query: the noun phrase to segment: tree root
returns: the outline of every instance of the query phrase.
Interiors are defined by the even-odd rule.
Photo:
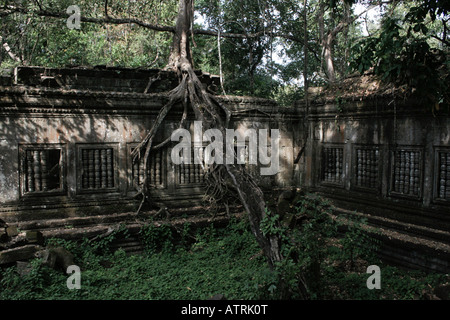
[[[138,210],[149,196],[149,192],[147,184],[148,178],[148,161],[152,149],[154,136],[174,104],[181,102],[185,107],[189,105],[195,115],[195,119],[202,122],[204,130],[213,129],[219,129],[225,139],[231,116],[231,112],[207,91],[195,73],[193,67],[191,52],[189,45],[189,36],[192,29],[193,19],[193,0],[179,0],[179,12],[176,24],[172,50],[167,68],[176,72],[180,79],[179,85],[169,93],[169,101],[160,111],[149,133],[133,152],[133,157],[141,156],[144,149],[144,180],[140,192],[144,198]],[[230,188],[227,185],[225,176],[230,177],[230,182],[248,214],[251,229],[268,260],[269,265],[273,268],[276,263],[282,260],[278,238],[274,236],[268,237],[261,232],[260,224],[266,213],[266,206],[262,192],[252,177],[244,170],[243,166],[231,164],[204,166],[211,181],[216,181],[221,187],[214,189],[209,188],[213,195],[223,198]],[[225,140],[223,145],[227,145]]]

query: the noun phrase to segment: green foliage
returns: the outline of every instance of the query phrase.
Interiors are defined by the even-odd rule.
[[[162,250],[169,251],[173,249],[173,237],[172,230],[170,226],[166,224],[158,225],[151,223],[141,228],[139,234],[145,247],[148,252],[157,252]]]
[[[294,204],[294,211],[287,214],[293,214],[296,220],[302,223],[291,228],[284,226],[281,222],[278,214],[272,214],[270,210],[267,210],[266,215],[261,222],[261,229],[265,235],[274,235],[278,236],[281,242],[281,252],[284,258],[276,267],[277,283],[272,283],[271,286],[274,294],[279,297],[283,297],[287,296],[294,299],[302,297],[303,293],[299,287],[299,283],[304,275],[307,281],[311,297],[317,298],[324,285],[321,276],[321,265],[327,255],[328,249],[327,242],[329,238],[337,235],[337,224],[332,220],[330,215],[332,211],[329,203],[325,200],[317,196],[312,195],[308,195]]]
[[[377,258],[377,254],[380,245],[380,241],[374,238],[375,237],[367,232],[367,218],[359,218],[355,215],[350,215],[345,218],[345,222],[341,221],[341,225],[346,229],[344,235],[339,240],[340,245],[342,246],[339,252],[342,260],[350,261],[350,270],[354,271],[355,261],[359,258],[369,262],[371,264],[375,264],[381,262]]]
[[[16,267],[10,267],[1,273],[0,288],[0,299],[151,299],[205,299],[217,293],[223,293],[229,299],[259,299],[260,291],[267,278],[267,268],[264,258],[258,255],[259,249],[246,221],[235,221],[225,228],[219,230],[211,226],[195,231],[198,238],[195,242],[187,246],[175,241],[170,248],[163,249],[170,237],[166,227],[145,227],[142,236],[148,235],[148,242],[152,248],[162,248],[161,252],[147,250],[146,254],[129,256],[122,250],[101,253],[92,251],[86,239],[80,242],[61,240],[52,240],[53,243],[75,251],[76,257],[81,269],[81,290],[68,290],[66,286],[67,275],[57,272],[39,264],[39,261],[33,262],[34,269],[28,276],[18,276]],[[192,233],[189,227],[185,227],[185,233]],[[159,242],[154,235],[163,235]],[[74,249],[81,248],[79,252]]]
[[[347,259],[341,251],[345,243],[331,244],[326,237],[335,234],[335,227],[326,214],[331,209],[328,203],[317,197],[308,196],[300,201],[294,210],[304,222],[298,226],[306,235],[296,234],[284,238],[284,251],[286,258],[271,272],[250,230],[248,219],[232,219],[227,227],[218,229],[210,226],[194,231],[190,225],[185,225],[176,239],[174,230],[171,237],[165,226],[146,228],[142,235],[148,235],[153,248],[160,248],[160,251],[148,250],[142,255],[127,255],[122,249],[112,252],[103,249],[106,245],[100,245],[91,240],[71,241],[53,238],[48,244],[65,247],[74,254],[76,263],[81,267],[81,290],[69,290],[66,285],[68,275],[42,265],[38,259],[32,260],[30,273],[20,276],[16,266],[4,269],[0,274],[0,300],[39,299],[110,300],[121,299],[205,299],[217,293],[222,293],[229,299],[279,299],[280,297],[294,299],[299,297],[298,286],[301,273],[306,272],[306,279],[311,283],[311,267],[317,255],[317,250],[321,250],[320,273],[320,287],[310,287],[310,298],[315,299],[421,299],[436,286],[449,280],[448,275],[430,274],[403,271],[396,268],[380,264],[382,272],[382,290],[368,290],[366,286],[366,264],[360,262],[351,273],[343,269],[343,259]],[[287,232],[279,228],[274,214],[268,211],[265,230],[278,234]],[[170,238],[174,239],[172,246],[163,247]],[[123,230],[118,229],[114,236],[123,236]],[[182,234],[187,238],[196,240],[182,242]],[[110,239],[98,239],[99,242],[110,243]],[[163,235],[159,242],[154,236]],[[358,238],[362,235],[356,232]]]
[[[7,67],[18,64],[27,65],[38,65],[52,67],[63,67],[67,65],[106,65],[128,67],[164,67],[167,61],[171,43],[171,34],[157,32],[139,27],[134,24],[108,25],[81,22],[81,28],[72,30],[66,27],[66,19],[41,17],[33,12],[38,11],[37,2],[29,1],[26,7],[30,12],[26,14],[15,14],[2,17],[2,33],[3,41],[9,44],[13,53],[21,59],[20,63],[13,60],[4,50],[0,50],[0,67]],[[150,1],[117,1],[109,2],[108,12],[110,16],[117,18],[132,18],[150,23],[166,25],[173,25],[177,12],[176,8],[178,4],[177,0],[155,2]],[[79,7],[83,17],[98,19],[104,18],[104,0],[81,0],[76,3]],[[67,7],[75,3],[68,1],[60,1],[44,0],[39,2],[41,6],[49,11],[65,14]],[[0,6],[6,6],[5,1],[0,1]]]
[[[256,38],[229,38],[221,41],[221,54],[225,84],[225,90],[228,94],[247,95],[270,98],[273,88],[274,80],[270,71],[270,65],[264,62],[271,47],[271,37],[258,37]],[[272,6],[271,1],[266,0],[261,3],[257,1],[233,2],[227,2],[212,0],[196,1],[196,7],[198,12],[204,19],[210,29],[219,30],[223,33],[237,33],[244,34],[265,32],[267,19],[271,13]],[[201,38],[201,44],[206,45],[197,49],[196,53],[203,52],[201,66],[210,69],[211,65],[215,66],[214,71],[219,74],[219,64],[217,39],[212,38],[208,40]]]
[[[448,84],[450,79],[448,56],[448,22],[449,2],[433,0],[395,1],[388,5],[379,5],[384,8],[382,28],[364,39],[361,26],[351,8],[358,0],[308,0],[305,8],[302,1],[251,0],[247,1],[199,0],[195,2],[196,15],[202,17],[204,22],[194,28],[230,33],[262,35],[258,37],[228,37],[220,40],[223,77],[227,94],[246,95],[276,99],[282,106],[291,106],[292,102],[303,97],[304,93],[302,81],[303,73],[306,67],[310,86],[324,85],[322,46],[319,21],[324,21],[322,30],[325,36],[330,35],[339,25],[346,24],[336,35],[332,48],[334,64],[338,78],[342,78],[349,73],[348,65],[351,60],[351,69],[363,72],[371,68],[386,81],[401,85],[405,84],[437,109],[449,102]],[[61,13],[74,3],[67,1],[41,0],[21,3],[29,12],[2,15],[2,42],[7,43],[20,62],[13,60],[4,49],[0,50],[0,66],[9,68],[19,65],[39,65],[53,67],[81,65],[106,65],[139,68],[163,68],[168,60],[172,39],[171,32],[159,32],[144,28],[133,23],[117,25],[82,22],[81,30],[71,30],[66,27],[64,18],[40,17],[37,13],[40,4],[44,10]],[[178,1],[119,1],[108,2],[108,14],[112,17],[125,19],[131,18],[155,25],[173,26],[177,13]],[[192,47],[195,67],[219,75],[219,54],[217,38],[200,35],[195,35]],[[78,4],[84,17],[97,19],[105,18],[104,0],[78,0]],[[0,1],[0,8],[5,7],[9,1]],[[358,1],[366,6],[373,1]],[[305,16],[308,29],[305,34]],[[308,48],[305,61],[305,43]]]
[[[278,299],[283,298],[296,299],[302,297],[299,285],[302,280],[307,282],[309,299],[425,299],[425,294],[444,281],[445,275],[403,271],[397,268],[385,265],[379,260],[377,254],[380,243],[373,235],[376,230],[371,229],[369,234],[366,219],[359,217],[356,213],[343,216],[337,216],[329,202],[317,195],[307,194],[295,203],[292,213],[296,218],[297,224],[291,228],[283,227],[278,214],[273,214],[269,209],[261,224],[261,228],[265,234],[278,235],[282,243],[282,251],[284,258],[276,267],[274,271],[266,275],[266,280],[261,294],[265,298]],[[369,290],[365,284],[369,276],[366,272],[368,266],[374,264],[380,266],[382,273],[381,278],[382,290]]]
[[[448,4],[442,6],[435,1],[422,1],[425,5],[411,6],[407,11],[404,17],[384,16],[379,34],[367,38],[353,46],[354,57],[350,67],[362,73],[371,68],[376,75],[380,76],[383,81],[398,86],[405,86],[420,99],[437,110],[442,106],[448,106],[450,102],[450,93],[448,85],[450,78],[450,72],[448,58],[448,45],[441,43],[436,44],[436,39],[441,32],[439,28],[431,30],[438,15],[448,15]]]
[[[327,242],[331,237],[335,237],[337,233],[337,224],[331,219],[332,209],[328,202],[320,197],[311,195],[305,197],[295,205],[295,213],[303,222],[294,234],[296,241],[295,249],[300,261],[302,261],[302,272],[306,272],[311,296],[319,298],[324,286],[323,280],[321,274],[322,265],[328,252]]]
[[[2,274],[0,278],[0,299],[40,299],[50,285],[53,279],[58,276],[55,271],[43,266],[40,259],[35,259],[30,262],[30,271],[22,276],[19,275],[16,266],[7,268]]]
[[[271,212],[270,209],[266,208],[265,211],[265,215],[261,222],[260,228],[263,233],[263,235],[267,237],[272,236],[276,236],[283,237],[286,231],[286,228],[282,228],[284,227],[280,224],[280,216]]]
[[[274,91],[271,98],[275,100],[280,106],[287,107],[292,107],[295,103],[297,101],[301,99],[305,96],[304,89],[296,85],[287,84],[283,85],[280,84]]]

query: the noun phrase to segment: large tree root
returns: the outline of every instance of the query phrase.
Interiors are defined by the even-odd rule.
[[[158,115],[153,126],[143,141],[138,145],[134,151],[134,155],[140,155],[144,151],[144,169],[145,171],[144,180],[140,191],[143,197],[139,210],[140,210],[144,201],[149,195],[149,191],[147,186],[149,157],[152,150],[152,146],[153,140],[157,131],[174,104],[178,103],[182,103],[191,107],[196,119],[202,121],[205,130],[214,128],[220,130],[225,140],[225,130],[230,118],[230,113],[226,107],[220,104],[207,92],[198,78],[190,64],[182,64],[180,84],[175,89],[170,92],[169,101],[161,110]],[[275,236],[268,238],[260,231],[260,224],[266,213],[266,207],[263,194],[253,179],[245,170],[242,166],[233,164],[215,164],[207,168],[208,174],[218,185],[223,185],[224,178],[223,173],[225,172],[230,179],[235,191],[248,214],[252,231],[268,259],[269,264],[273,267],[277,261],[281,261],[282,257],[280,252],[279,241]],[[222,166],[225,170],[220,170]]]
[[[222,134],[224,147],[226,143],[226,132],[232,113],[212,95],[208,93],[194,71],[189,44],[189,37],[193,21],[193,0],[179,0],[179,12],[175,30],[173,45],[168,67],[177,73],[180,79],[179,85],[169,93],[169,102],[162,108],[157,117],[154,124],[145,138],[134,151],[134,156],[141,156],[144,152],[144,169],[145,173],[144,180],[140,191],[143,197],[143,201],[149,197],[149,192],[147,184],[148,178],[148,162],[156,132],[171,109],[177,103],[182,103],[185,108],[189,106],[192,110],[197,121],[202,121],[203,130],[218,129]],[[267,258],[270,267],[272,268],[283,259],[280,248],[280,240],[278,236],[265,235],[261,230],[260,225],[266,214],[266,205],[262,191],[251,176],[245,170],[242,165],[230,164],[216,164],[205,167],[213,181],[224,181],[223,174],[225,173],[230,179],[232,185],[248,215],[251,229],[258,243]],[[227,189],[222,187],[222,191]],[[184,117],[181,122],[183,125]],[[235,154],[235,163],[237,163]]]

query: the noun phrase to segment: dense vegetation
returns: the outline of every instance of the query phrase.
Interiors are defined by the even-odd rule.
[[[294,232],[273,226],[278,215],[270,214],[262,226],[266,232],[281,232],[285,235],[283,251],[288,257],[274,269],[270,270],[249,228],[247,219],[232,219],[226,228],[217,229],[212,226],[195,230],[191,225],[185,224],[183,230],[176,230],[164,224],[160,225],[149,224],[141,229],[140,235],[145,247],[145,254],[128,256],[123,250],[111,251],[109,244],[117,237],[126,237],[128,233],[124,227],[105,238],[96,241],[82,240],[78,242],[50,238],[49,243],[55,246],[63,246],[73,253],[81,269],[81,290],[69,290],[66,286],[67,274],[41,265],[39,259],[31,261],[32,269],[28,274],[20,276],[15,265],[2,271],[0,279],[0,299],[206,299],[217,293],[223,294],[229,299],[261,299],[298,298],[298,276],[306,271],[310,299],[422,299],[431,297],[435,287],[449,280],[448,276],[406,271],[382,264],[374,255],[378,244],[363,232],[364,221],[355,220],[352,228],[338,236],[337,230],[341,223],[331,218],[332,210],[328,203],[314,196],[308,196],[297,203],[292,213],[302,222]],[[378,264],[382,271],[381,290],[369,290],[365,284],[369,276],[366,272],[367,265]]]
[[[369,69],[385,80],[400,85],[406,85],[438,107],[448,105],[449,61],[449,1],[425,0],[404,1],[354,0],[258,0],[244,1],[196,0],[195,5],[196,21],[192,46],[192,54],[195,68],[221,75],[224,90],[227,94],[250,95],[273,98],[284,104],[291,104],[293,100],[303,97],[306,83],[311,87],[336,82],[354,72],[364,72]],[[60,1],[48,0],[30,1],[21,6],[8,0],[0,0],[1,34],[0,67],[8,67],[18,65],[39,65],[57,67],[69,65],[106,65],[145,68],[162,68],[167,64],[173,35],[170,30],[176,21],[178,1],[114,1],[96,0]],[[78,4],[83,17],[89,18],[92,23],[83,22],[79,30],[66,28],[67,6]]]

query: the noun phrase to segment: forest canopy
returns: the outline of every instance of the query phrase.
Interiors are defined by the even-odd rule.
[[[249,95],[276,99],[284,105],[304,96],[305,86],[317,86],[336,82],[355,72],[361,73],[370,70],[386,81],[400,85],[406,85],[437,104],[448,103],[449,64],[448,60],[450,37],[448,27],[450,1],[424,0],[404,1],[358,0],[248,0],[244,1],[196,0],[195,5],[195,20],[191,48],[195,68],[221,76],[224,92],[228,94]],[[23,1],[0,0],[1,33],[0,68],[6,68],[21,65],[36,65],[52,67],[105,65],[138,68],[164,68],[168,61],[178,9],[178,1],[92,0],[43,0]],[[67,8],[72,5],[79,6],[81,17],[81,29],[70,29],[66,26]]]

